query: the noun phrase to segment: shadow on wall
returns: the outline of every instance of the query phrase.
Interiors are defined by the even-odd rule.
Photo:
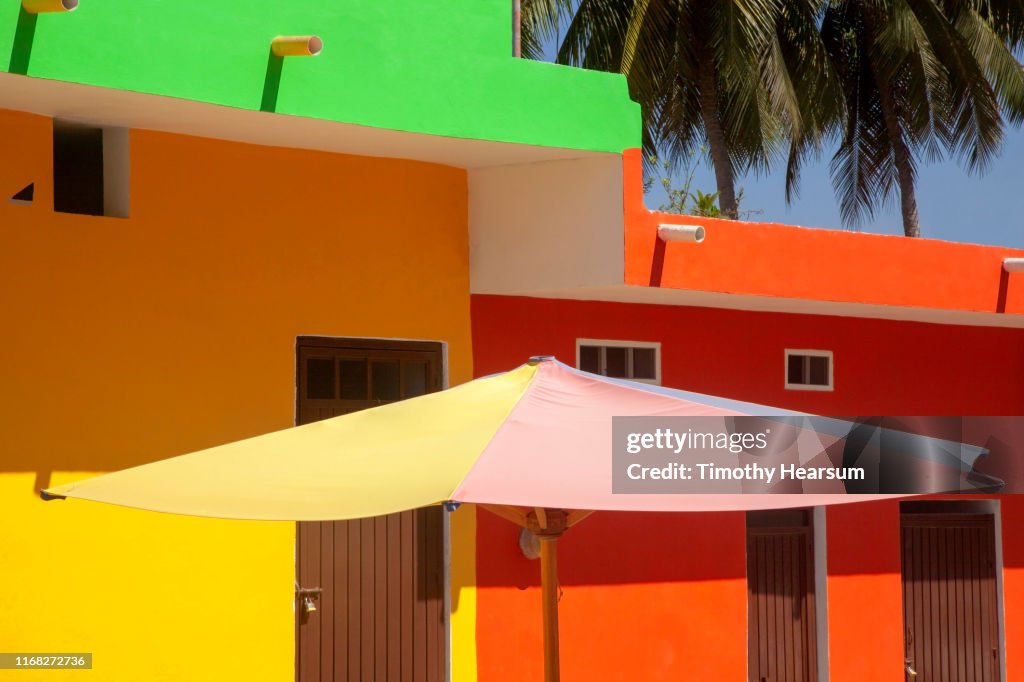
[[[567,532],[559,541],[559,579],[563,586],[613,585],[736,580],[746,580],[746,524],[743,512],[685,513],[597,512]],[[899,574],[900,570],[899,500],[851,503],[829,507],[829,575]],[[518,545],[519,528],[509,522],[481,509],[478,515],[478,587],[539,587],[539,561],[525,559]],[[1024,517],[1024,499],[1011,495],[982,497],[1000,500],[1004,525]],[[1024,547],[1005,547],[1004,562],[1005,567],[1024,567]]]
[[[19,13],[15,34],[12,44],[11,53],[8,67],[8,71],[13,74],[27,75],[35,35],[37,20],[37,15],[26,12],[22,6]]]
[[[558,542],[559,577],[562,585],[598,585],[741,579],[745,578],[745,516],[742,512],[696,513],[597,512],[568,531]],[[523,589],[539,586],[539,561],[524,558],[518,544],[519,528],[481,508],[478,514],[478,583],[480,587],[513,586]]]
[[[274,54],[270,48],[262,96],[260,110],[266,112],[275,112],[276,110],[282,72],[283,68],[284,58]]]

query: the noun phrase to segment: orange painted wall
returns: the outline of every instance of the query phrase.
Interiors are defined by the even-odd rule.
[[[840,505],[827,509],[828,605],[830,682],[861,682],[865,680],[903,680],[902,581],[901,577],[899,501]]]
[[[743,514],[695,514],[684,523],[672,515],[599,513],[574,528],[559,541],[560,616],[562,679],[568,682],[587,682],[598,680],[739,680],[744,679],[746,643],[743,637],[722,637],[722,632],[745,632],[746,616],[744,520]],[[543,680],[538,561],[525,560],[518,547],[518,528],[482,510],[478,512],[477,559],[478,610],[477,647],[480,682]]]
[[[0,273],[4,332],[0,338],[0,546],[7,548],[0,566],[0,640],[5,651],[93,651],[96,680],[272,680],[292,679],[294,534],[293,525],[186,519],[79,502],[44,503],[35,495],[40,485],[132,465],[288,426],[294,418],[295,336],[305,334],[447,340],[452,384],[471,376],[466,185],[464,171],[436,165],[243,145],[143,131],[131,132],[131,217],[126,220],[53,213],[50,119],[0,110]],[[29,182],[36,182],[35,204],[20,207],[5,200]],[[35,680],[35,673],[18,673],[18,680]]]
[[[634,285],[823,301],[834,301],[966,311],[1024,313],[1024,275],[1006,275],[1002,270],[1002,258],[1023,256],[1024,252],[1015,249],[833,230],[802,228],[788,225],[707,219],[650,212],[643,206],[640,150],[629,150],[624,154],[625,220],[625,282]],[[661,242],[657,236],[658,223],[705,225],[707,238],[699,245]]]
[[[1001,497],[1003,553],[1003,605],[1005,622],[1006,682],[1024,678],[1024,534],[1020,531],[1024,523],[1024,495],[1007,495]]]
[[[1019,330],[687,307],[473,295],[474,370],[479,376],[509,368],[534,355],[553,355],[572,365],[577,338],[661,342],[664,385],[823,414],[1015,414],[1024,403],[1024,331]],[[743,520],[741,515],[652,516],[653,524],[639,515],[601,513],[589,518],[565,536],[562,612],[569,625],[562,638],[572,653],[563,662],[565,679],[618,680],[637,659],[642,669],[629,679],[714,681],[746,679],[746,593]],[[827,511],[828,591],[831,682],[902,682],[903,645],[898,502],[837,506]],[[521,559],[510,524],[480,512],[478,539],[478,649],[481,680],[534,679],[541,668],[536,564]],[[1008,681],[1024,675],[1024,535],[1024,504],[1017,495],[1002,497]],[[835,351],[835,392],[786,391],[783,384],[784,348],[820,348]],[[1005,479],[1024,482],[1024,463],[1018,446],[1003,448],[989,442]],[[706,538],[689,551],[675,542],[695,535]],[[504,643],[511,637],[518,654],[507,654]],[[630,659],[633,649],[655,654]]]
[[[899,501],[833,506],[827,510],[828,577],[831,682],[859,682],[864,679],[899,680],[903,678],[904,649],[901,601]],[[1024,672],[1024,539],[1018,529],[1024,522],[1024,498],[1019,495],[967,496],[950,499],[999,500],[1002,534],[1002,603],[1005,629],[1003,635],[1007,681],[1017,680]]]

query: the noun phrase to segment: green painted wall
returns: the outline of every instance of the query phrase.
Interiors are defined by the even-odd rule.
[[[176,97],[256,110],[271,106],[277,112],[422,133],[614,152],[640,145],[639,107],[629,100],[623,77],[511,58],[511,0],[287,0],[83,0],[74,13],[31,16],[21,11],[19,0],[4,0],[0,9],[0,69],[31,76]],[[314,34],[324,39],[324,51],[315,58],[285,58],[275,89],[269,46],[272,36]],[[278,95],[265,97],[264,88]]]

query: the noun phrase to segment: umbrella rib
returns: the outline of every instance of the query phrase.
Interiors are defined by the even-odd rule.
[[[594,510],[575,510],[569,512],[566,522],[566,527],[571,527],[582,521],[594,513]]]
[[[517,525],[524,528],[528,527],[527,514],[517,507],[506,505],[482,504],[481,506],[492,513]]]

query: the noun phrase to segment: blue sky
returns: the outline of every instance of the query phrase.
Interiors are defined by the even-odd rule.
[[[1010,246],[1024,248],[1024,131],[1010,129],[1007,135],[1001,155],[984,176],[972,177],[953,162],[936,163],[920,167],[917,194],[921,229],[924,237],[963,242]],[[744,188],[743,209],[765,211],[748,219],[844,230],[829,173],[829,160],[834,150],[826,150],[820,162],[807,165],[803,171],[799,197],[788,207],[784,197],[784,173],[779,171],[760,177],[753,175],[740,179],[737,184]],[[902,235],[902,223],[897,202],[891,201],[870,221],[860,226],[860,231]],[[707,192],[715,191],[714,175],[708,163],[701,163],[697,168],[692,188]],[[658,186],[647,195],[647,204],[651,209],[667,201],[663,191]]]
[[[1024,130],[1008,128],[1001,154],[984,176],[970,176],[954,162],[947,161],[919,166],[917,199],[922,236],[944,240],[1024,248]],[[801,176],[800,193],[791,206],[786,205],[784,193],[784,168],[765,175],[749,175],[738,179],[737,186],[744,188],[743,210],[763,211],[749,220],[838,229],[844,229],[830,178],[829,162],[834,149],[825,149],[818,163],[807,164]],[[859,231],[902,235],[902,223],[895,194],[892,201],[876,212],[874,219],[858,226]],[[697,164],[692,188],[712,193],[716,187],[712,168],[706,161]],[[650,209],[666,203],[666,196],[658,182],[645,199]],[[553,60],[555,44],[545,45],[549,60]]]

